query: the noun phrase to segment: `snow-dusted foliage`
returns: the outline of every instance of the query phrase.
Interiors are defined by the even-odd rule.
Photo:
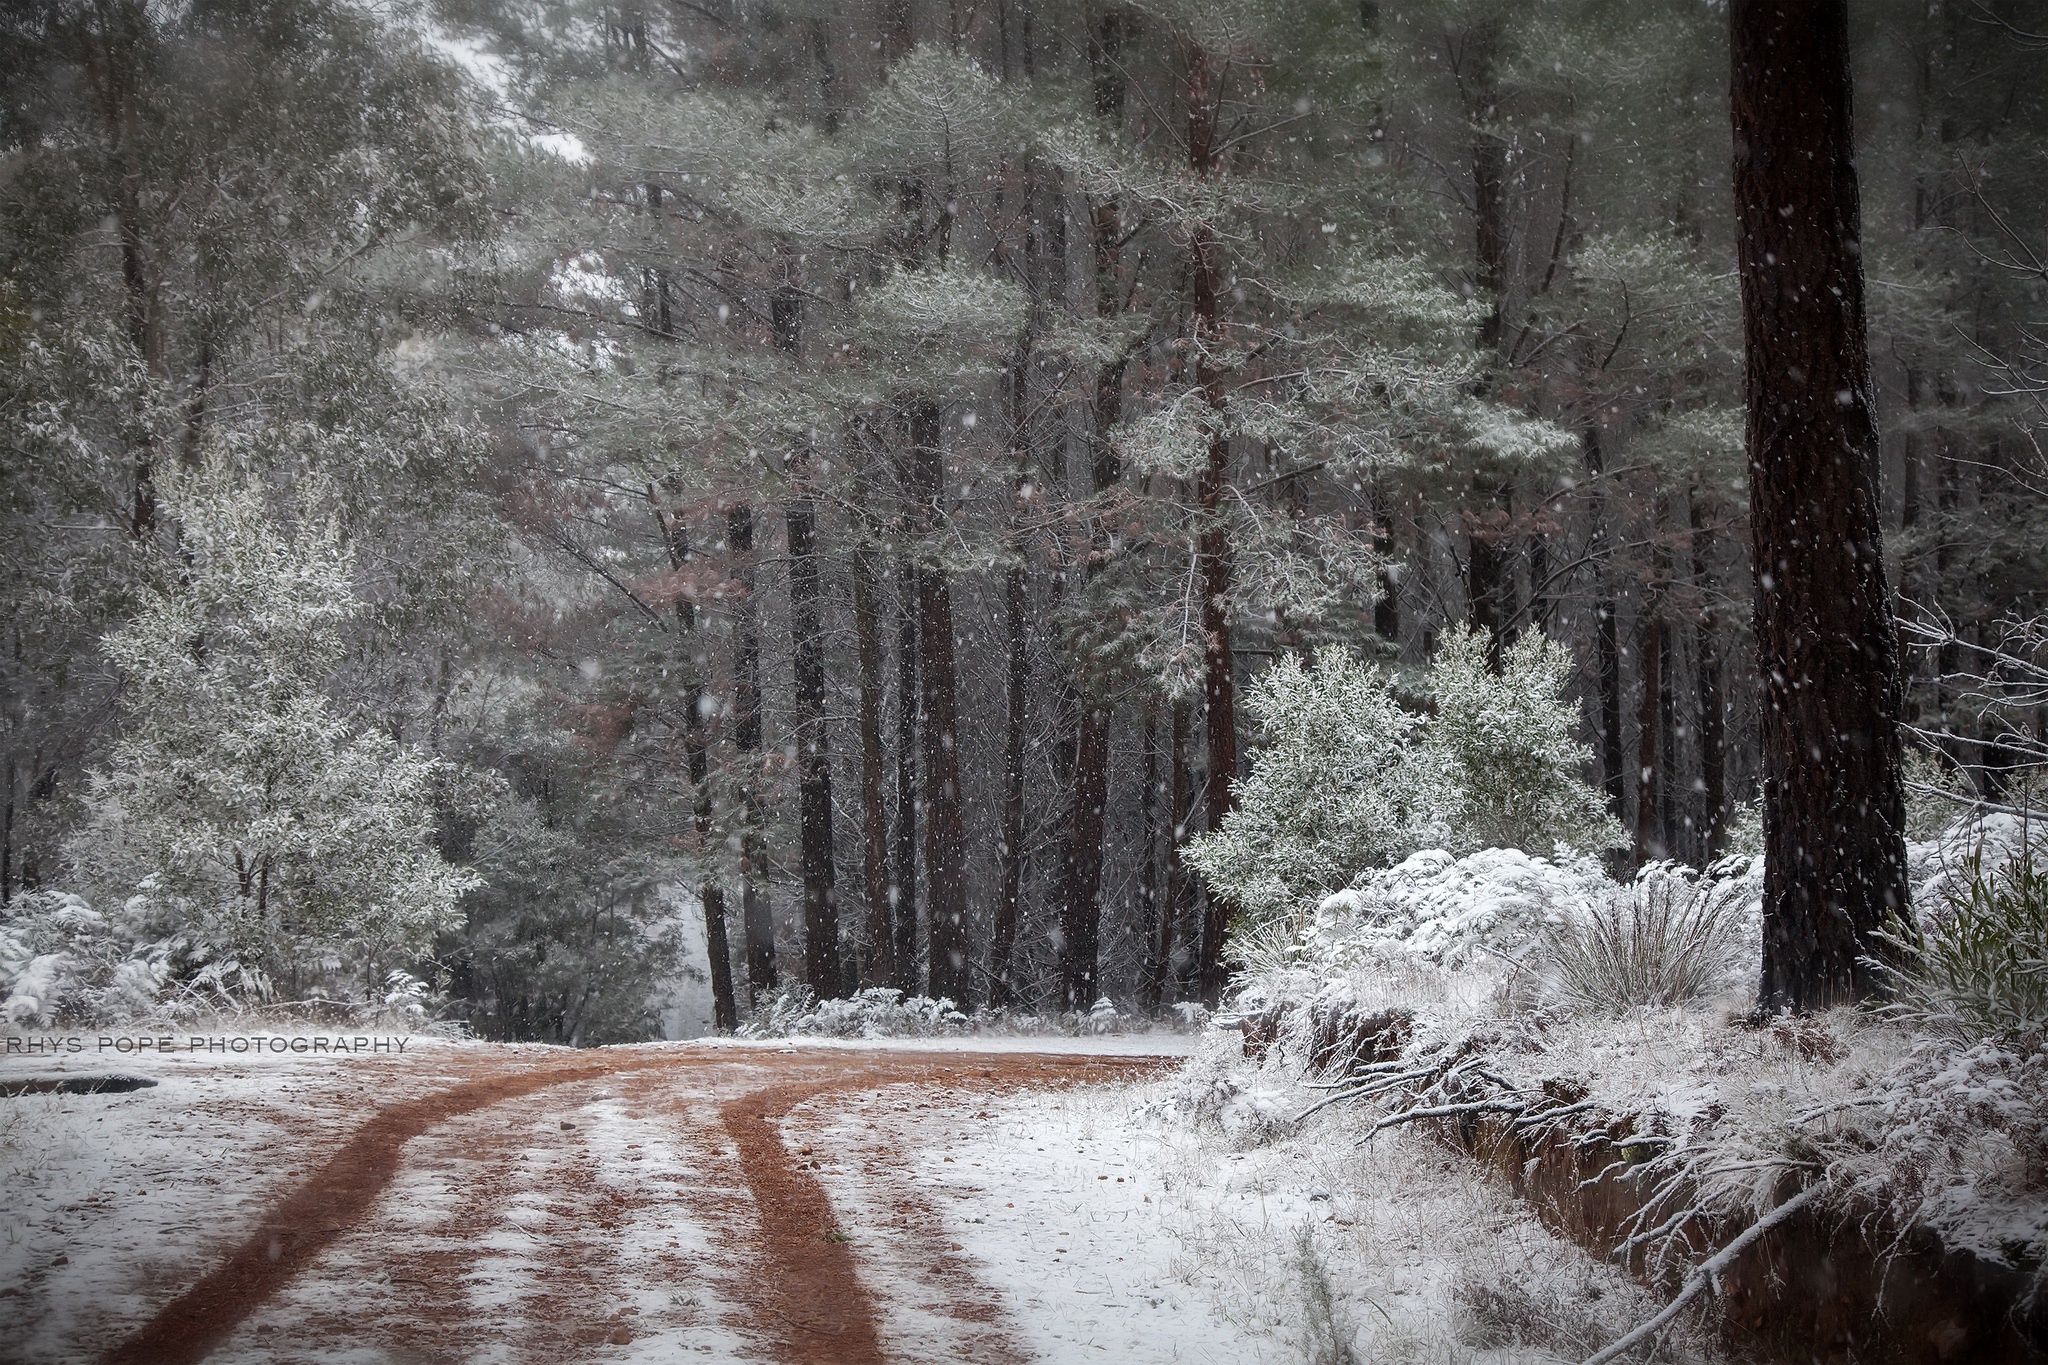
[[[1918,897],[1911,928],[1901,925],[1896,1007],[1759,1021],[1752,1011],[1762,895],[1761,859],[1732,857],[1705,871],[1652,863],[1630,884],[1612,882],[1589,860],[1552,862],[1509,850],[1419,852],[1324,899],[1311,921],[1239,978],[1246,1061],[1191,1069],[1173,1107],[1184,1119],[1257,1142],[1313,1118],[1374,1131],[1435,1114],[1494,1116],[1513,1125],[1565,1123],[1592,1142],[1608,1142],[1644,1204],[1627,1231],[1646,1254],[1680,1264],[1706,1251],[1688,1239],[1693,1217],[1752,1220],[1802,1184],[1840,1208],[1934,1230],[1946,1244],[2037,1274],[2048,1258],[2048,1062],[2043,1062],[2039,981],[2048,958],[2048,891],[2027,847],[2038,835],[2027,822],[1995,816],[1958,825],[1911,851]],[[1300,1086],[1294,1118],[1248,1122],[1246,1106],[1270,1111],[1276,1087]]]
[[[342,625],[356,609],[349,555],[334,524],[309,521],[287,534],[274,524],[259,495],[217,468],[166,487],[166,506],[178,518],[183,565],[104,646],[123,677],[126,728],[105,766],[89,779],[88,822],[69,848],[79,878],[105,904],[125,904],[143,939],[180,940],[197,961],[245,963],[272,972],[290,966],[346,975],[381,972],[424,951],[475,879],[444,861],[431,842],[439,760],[343,719],[323,690],[343,658]]]
[[[47,1027],[60,1021],[131,1018],[150,1009],[169,977],[180,945],[174,941],[149,942],[144,928],[127,916],[102,916],[74,894],[42,891],[19,895],[0,917],[0,1023],[21,1028]]]
[[[874,1038],[941,1035],[966,1031],[971,1023],[950,999],[906,995],[895,988],[877,987],[862,989],[849,998],[818,1001],[807,987],[797,985],[784,988],[762,1001],[751,1018],[738,1030],[742,1037],[763,1038],[810,1036],[845,1038]]]
[[[2034,843],[2024,840],[1998,860],[1981,844],[1946,876],[1932,883],[1933,897],[1919,908],[1917,923],[1897,922],[1890,937],[1900,960],[1886,972],[1894,993],[1891,1012],[1926,1031],[1973,1040],[1996,1040],[2024,1051],[2038,1052],[2048,1031],[2048,868],[2038,861]]]
[[[1300,936],[1302,964],[1326,973],[1386,958],[1391,949],[1453,967],[1465,965],[1477,951],[1516,956],[1543,926],[1561,924],[1573,910],[1588,910],[1616,889],[1595,861],[1585,858],[1552,861],[1513,849],[1494,848],[1456,858],[1442,849],[1420,850],[1393,867],[1362,874],[1353,885],[1324,899]]]
[[[1584,853],[1610,846],[1620,838],[1598,795],[1580,776],[1588,755],[1571,737],[1574,710],[1563,698],[1570,662],[1565,652],[1533,633],[1505,649],[1499,674],[1487,668],[1485,636],[1474,632],[1447,636],[1427,675],[1432,707],[1423,715],[1402,706],[1389,674],[1340,650],[1323,651],[1311,668],[1290,657],[1270,668],[1248,691],[1246,703],[1269,737],[1247,777],[1237,784],[1238,805],[1218,833],[1191,842],[1187,855],[1215,892],[1237,908],[1249,928],[1302,912],[1359,870],[1384,867],[1420,849],[1440,849],[1453,856],[1493,847]]]
[[[1628,890],[1592,898],[1583,908],[1539,929],[1535,959],[1553,995],[1563,1007],[1577,1011],[1616,1014],[1643,1007],[1687,1005],[1718,995],[1729,988],[1741,945],[1757,941],[1745,928],[1756,924],[1760,889],[1752,877],[1703,877],[1693,869],[1669,863],[1646,865]]]

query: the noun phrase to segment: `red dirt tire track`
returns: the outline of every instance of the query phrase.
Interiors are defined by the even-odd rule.
[[[720,1105],[721,1118],[736,1147],[744,1176],[759,1212],[763,1259],[774,1275],[752,1305],[781,1324],[781,1358],[790,1365],[886,1365],[877,1307],[857,1274],[857,1261],[848,1242],[830,1237],[839,1224],[823,1185],[792,1163],[776,1121],[800,1104],[836,1091],[873,1089],[904,1082],[946,1078],[989,1094],[1040,1084],[1129,1076],[1158,1069],[1157,1059],[1041,1054],[982,1054],[896,1052],[865,1059],[858,1074],[766,1085]],[[986,1303],[962,1304],[965,1316],[986,1316]]]
[[[196,1365],[247,1317],[366,1212],[396,1172],[404,1144],[445,1119],[550,1087],[652,1065],[675,1065],[681,1059],[669,1058],[549,1067],[470,1082],[383,1109],[356,1131],[340,1150],[281,1203],[268,1210],[261,1225],[220,1265],[159,1311],[145,1327],[102,1357],[103,1365]]]
[[[852,1247],[831,1235],[838,1223],[825,1188],[790,1158],[777,1121],[798,1105],[831,1093],[942,1079],[992,1094],[1024,1087],[1130,1076],[1158,1068],[1162,1059],[1053,1054],[813,1051],[785,1062],[767,1057],[696,1052],[597,1061],[508,1060],[509,1069],[379,1110],[289,1196],[266,1211],[259,1226],[215,1268],[157,1312],[149,1323],[101,1357],[102,1365],[195,1365],[365,1215],[398,1172],[406,1143],[446,1120],[543,1090],[613,1075],[767,1061],[797,1074],[784,1081],[763,1075],[748,1091],[718,1104],[719,1116],[735,1148],[760,1229],[751,1251],[758,1269],[744,1306],[753,1314],[752,1333],[790,1365],[885,1365],[879,1311],[859,1277]],[[985,1303],[966,1304],[985,1317]]]

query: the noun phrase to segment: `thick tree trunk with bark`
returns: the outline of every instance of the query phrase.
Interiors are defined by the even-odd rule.
[[[1877,482],[1878,438],[1866,333],[1845,0],[1731,0],[1734,178],[1746,350],[1747,432],[1757,597],[1766,863],[1761,1006],[1811,1011],[1879,994],[1874,931],[1906,902],[1897,645],[1884,571]]]
[[[765,822],[761,806],[759,765],[763,741],[759,630],[753,565],[754,527],[752,509],[744,504],[728,512],[727,541],[741,593],[734,610],[734,740],[741,772],[744,814],[741,855],[742,905],[748,967],[749,1002],[755,1004],[777,985],[778,975],[772,907],[765,883],[766,863]]]
[[[922,764],[928,931],[928,992],[967,1009],[971,999],[966,917],[966,848],[958,741],[958,699],[949,575],[940,563],[923,559],[916,566]],[[929,550],[943,523],[945,478],[940,409],[934,401],[916,398],[907,405],[916,529]]]
[[[917,574],[907,559],[899,567],[898,680],[898,704],[896,746],[896,815],[889,897],[894,926],[895,986],[908,993],[919,989],[918,972],[917,847],[919,824],[916,751],[920,703],[917,614]]]
[[[807,984],[821,1000],[844,994],[835,881],[831,767],[821,617],[823,587],[816,542],[816,509],[808,497],[795,497],[785,503],[784,512],[790,558],[789,581],[799,799],[799,831]]]
[[[1208,761],[1205,809],[1207,830],[1217,833],[1235,802],[1232,787],[1237,771],[1234,670],[1228,607],[1234,564],[1222,501],[1229,472],[1230,439],[1221,421],[1226,402],[1224,375],[1211,354],[1223,345],[1218,307],[1224,262],[1222,242],[1211,224],[1200,220],[1191,228],[1188,265],[1192,348],[1196,354],[1196,382],[1217,415],[1206,466],[1198,479],[1196,502],[1201,525],[1196,550],[1204,645],[1204,691]],[[1185,97],[1191,170],[1202,179],[1214,175],[1218,166],[1218,78],[1214,58],[1198,45],[1189,45]],[[1222,950],[1229,919],[1228,907],[1212,894],[1206,898],[1197,980],[1203,999],[1214,1005],[1226,984]]]
[[[850,558],[859,682],[859,730],[861,749],[862,842],[866,949],[860,977],[863,986],[891,986],[896,980],[888,856],[884,766],[882,649],[877,574],[870,548],[857,543]]]

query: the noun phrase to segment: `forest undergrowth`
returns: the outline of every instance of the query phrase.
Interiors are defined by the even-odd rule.
[[[1426,851],[1324,899],[1311,917],[1246,939],[1233,1016],[1244,1041],[1222,1039],[1190,1065],[1164,1109],[1247,1150],[1374,1152],[1399,1142],[1411,1158],[1446,1133],[1488,1131],[1529,1142],[1564,1141],[1597,1173],[1580,1186],[1626,1181],[1635,1210],[1618,1231],[1612,1259],[1687,1297],[1709,1287],[1697,1267],[1740,1230],[1815,1202],[1825,1217],[1876,1223],[1897,1250],[1914,1229],[2041,1284],[2048,1231],[2048,1071],[2032,989],[2043,958],[2032,856],[2039,829],[2016,817],[1988,816],[1913,847],[1915,913],[1894,923],[1893,1003],[1800,1016],[1762,1014],[1754,1006],[1761,860],[1731,857],[1707,872],[1652,864],[1631,885],[1610,884],[1596,867],[1490,849],[1461,859]],[[1476,1321],[1514,1301],[1484,1287],[1470,1291]]]

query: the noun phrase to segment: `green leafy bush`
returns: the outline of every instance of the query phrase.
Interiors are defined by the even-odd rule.
[[[2037,864],[2033,840],[2022,840],[2019,848],[1995,866],[1986,868],[1981,848],[1969,858],[1960,875],[1950,879],[1939,904],[1924,913],[1920,926],[1896,918],[1882,937],[1897,961],[1881,965],[1894,993],[1888,1012],[1931,1031],[1975,1039],[2012,1041],[2039,1040],[2048,1030],[2048,870]]]
[[[1564,696],[1571,668],[1568,652],[1536,633],[1506,648],[1498,673],[1488,667],[1485,635],[1461,631],[1446,638],[1427,675],[1430,708],[1419,712],[1402,706],[1389,673],[1342,650],[1320,651],[1312,668],[1292,657],[1281,660],[1252,683],[1245,701],[1267,736],[1247,776],[1234,785],[1238,803],[1219,832],[1190,842],[1187,856],[1217,894],[1238,909],[1245,931],[1301,911],[1364,871],[1391,865],[1419,849],[1441,848],[1456,856],[1496,846],[1547,854],[1604,850],[1622,839],[1600,796],[1579,776],[1590,756],[1572,737],[1576,709]]]

